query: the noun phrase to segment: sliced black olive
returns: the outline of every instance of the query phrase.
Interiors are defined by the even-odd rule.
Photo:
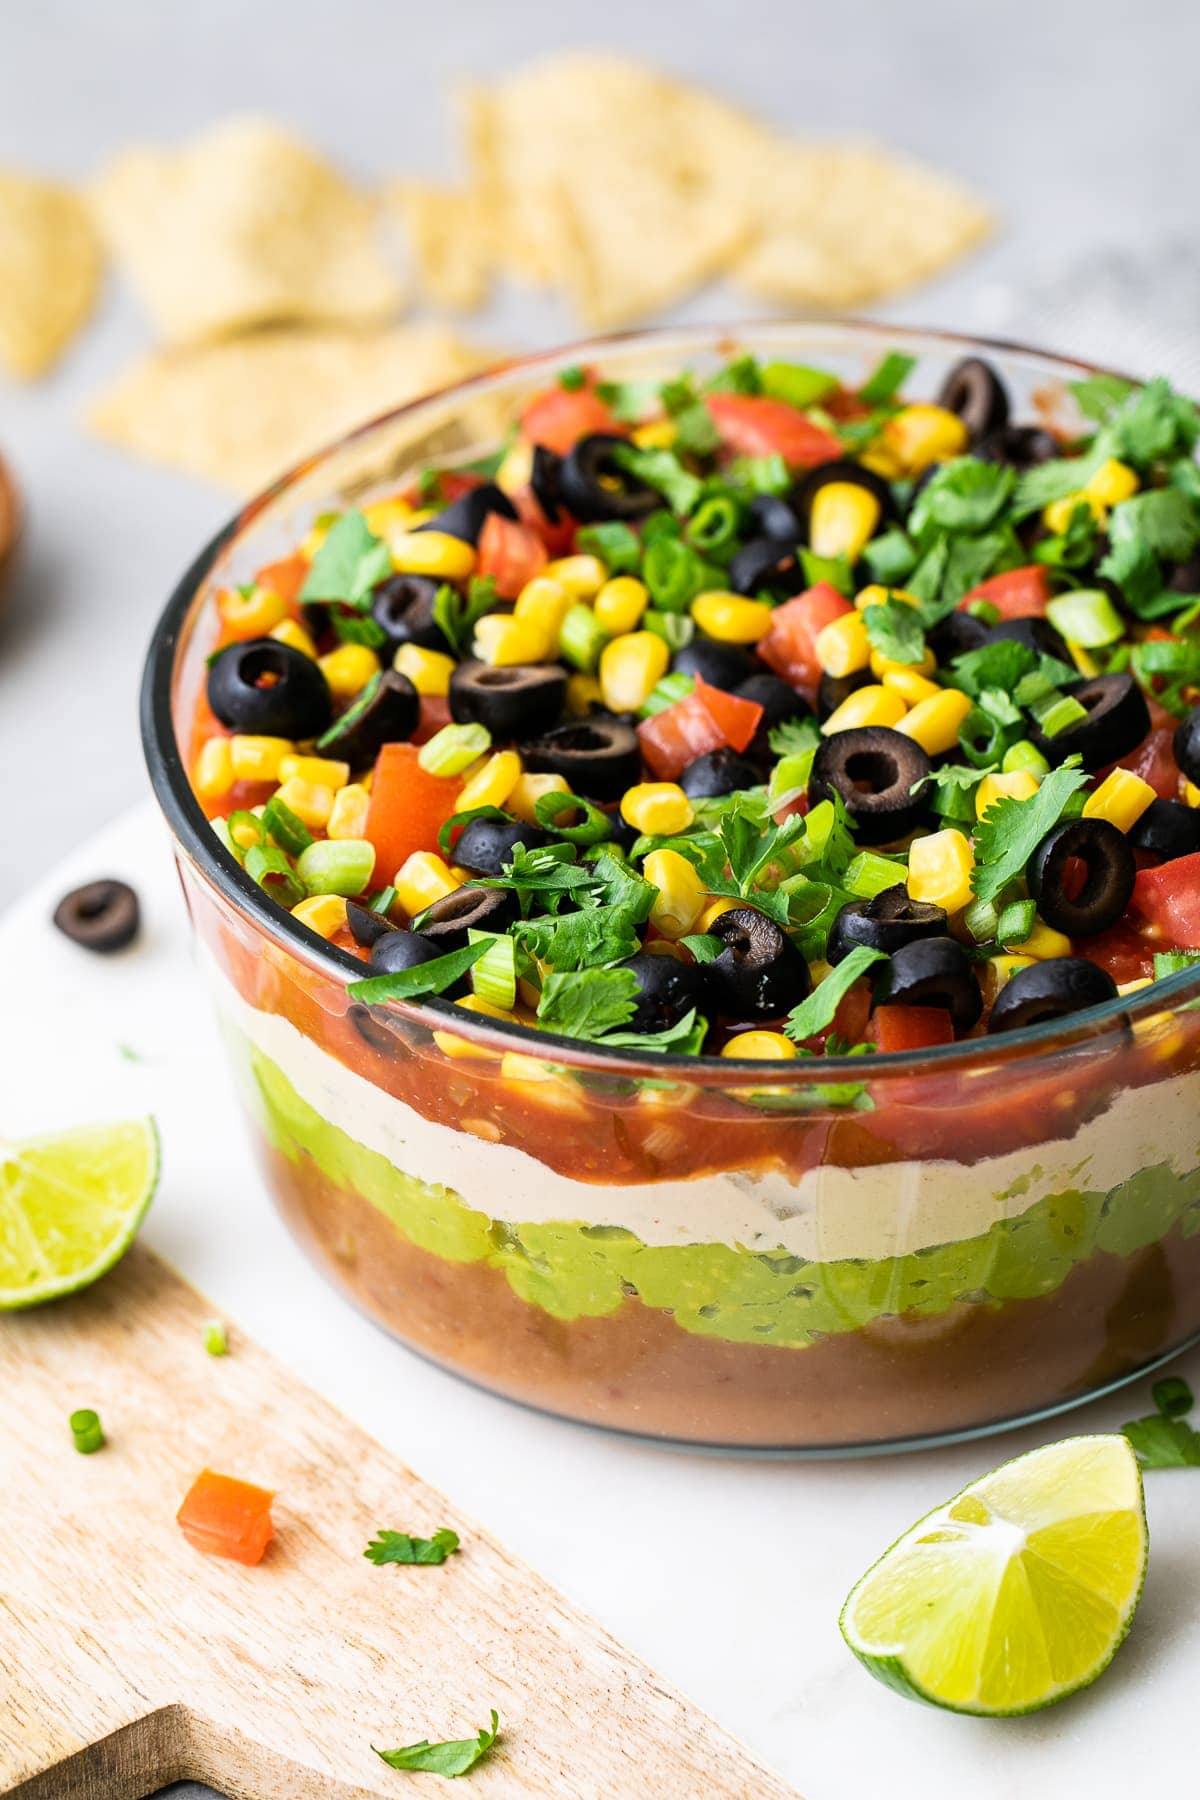
[[[927,637],[928,647],[932,649],[939,664],[947,664],[956,657],[978,648],[988,640],[989,630],[985,623],[964,609],[956,608],[930,630]]]
[[[1007,390],[1001,378],[989,363],[978,357],[968,357],[959,362],[948,374],[938,394],[938,404],[959,416],[966,427],[972,444],[1004,431],[1008,423],[1010,408]]]
[[[536,445],[533,450],[530,479],[530,486],[547,521],[552,524],[558,523],[561,498],[561,478],[562,456],[542,445]]]
[[[140,906],[137,894],[128,884],[116,879],[100,879],[68,892],[59,902],[53,914],[53,924],[65,935],[80,946],[95,952],[107,954],[125,948],[136,937],[140,927]]]
[[[1135,848],[1156,854],[1165,862],[1200,851],[1200,811],[1178,801],[1154,799],[1129,831],[1128,842]]]
[[[1028,886],[1043,919],[1054,928],[1071,936],[1089,935],[1108,928],[1122,915],[1132,894],[1136,872],[1134,856],[1123,833],[1104,819],[1078,818],[1060,822],[1040,841],[1028,865]],[[1082,882],[1075,879],[1081,866]]]
[[[1064,957],[1038,961],[1018,971],[1001,989],[989,1015],[988,1032],[997,1033],[1022,1028],[1069,1015],[1112,999],[1118,990],[1111,976],[1097,965],[1084,958]]]
[[[323,755],[335,756],[356,767],[373,761],[385,743],[408,741],[416,728],[420,714],[420,697],[410,678],[394,670],[385,670],[373,676],[359,696],[318,741],[317,748]]]
[[[346,901],[347,924],[355,941],[360,947],[371,948],[380,938],[397,929],[384,915],[352,901]]]
[[[840,677],[835,677],[822,672],[817,691],[816,716],[822,723],[831,716],[849,695],[875,679],[868,668]]]
[[[806,699],[787,682],[776,675],[764,672],[753,674],[733,690],[736,696],[760,705],[763,709],[761,725],[768,728],[793,719],[801,719],[811,716],[812,709]]]
[[[1065,689],[1085,708],[1088,717],[1049,739],[1036,728],[1029,735],[1050,762],[1058,765],[1071,755],[1080,754],[1085,770],[1094,771],[1125,756],[1140,744],[1150,730],[1151,722],[1145,696],[1130,675],[1124,673],[1092,677]]]
[[[389,647],[393,652],[406,642],[445,653],[451,649],[448,641],[434,619],[434,604],[440,584],[431,577],[412,574],[398,574],[387,578],[373,589],[372,619],[386,634]]]
[[[1173,738],[1173,748],[1176,761],[1183,774],[1194,783],[1200,783],[1200,707],[1192,710],[1176,729]]]
[[[876,979],[872,1005],[891,1004],[936,1006],[949,1012],[957,1033],[967,1031],[977,1022],[982,1011],[982,994],[970,959],[962,946],[950,936],[932,936],[913,940],[897,950]]]
[[[880,522],[894,513],[892,494],[887,481],[861,464],[849,459],[835,459],[815,466],[798,482],[791,495],[791,503],[800,518],[805,539],[810,535],[812,509],[817,496],[824,487],[833,484],[848,484],[863,488],[878,502]]]
[[[481,817],[468,821],[454,846],[453,861],[471,874],[492,878],[502,876],[512,861],[517,844],[531,850],[544,847],[551,842],[550,835],[536,826],[506,818]]]
[[[641,771],[640,745],[634,727],[625,721],[606,714],[595,714],[585,720],[563,724],[522,745],[525,767],[532,772],[562,774],[573,792],[600,803],[619,800],[627,788],[639,782]]]
[[[674,654],[673,671],[701,678],[711,686],[727,691],[732,691],[751,676],[759,666],[753,656],[740,646],[720,642],[710,638],[698,637]]]
[[[418,531],[437,531],[475,545],[489,514],[495,513],[509,520],[516,520],[518,516],[516,509],[508,495],[494,482],[485,482],[461,496],[433,517],[418,527]]]
[[[973,444],[973,452],[979,459],[1011,466],[1021,471],[1057,458],[1062,454],[1062,447],[1058,440],[1046,430],[1036,427],[1010,425]]]
[[[625,1029],[640,1033],[650,1033],[668,1029],[677,1024],[693,1009],[704,1010],[707,986],[700,965],[683,963],[674,956],[642,952],[618,965],[634,974],[638,984],[635,1000],[635,1010]]]
[[[428,962],[445,953],[445,948],[426,939],[420,932],[409,929],[395,929],[379,937],[371,948],[369,964],[374,973],[396,973]]]
[[[467,946],[471,929],[502,933],[517,916],[518,904],[513,891],[466,884],[432,903],[419,917],[418,928],[421,935],[442,953]]]
[[[679,775],[679,785],[691,799],[706,798],[726,795],[759,785],[760,773],[755,764],[726,746],[695,758]]]
[[[769,494],[760,494],[750,503],[749,514],[750,520],[756,531],[762,537],[794,546],[799,543],[802,535],[801,522],[793,505],[779,495]]]
[[[312,658],[275,639],[266,637],[235,644],[219,652],[208,668],[207,694],[210,707],[220,722],[235,732],[303,740],[318,737],[330,723],[333,703],[324,674]]]
[[[559,473],[558,485],[561,501],[574,518],[583,522],[606,520],[638,521],[664,504],[659,494],[620,467],[615,452],[629,448],[628,440],[613,433],[594,433],[581,438],[563,459]]]
[[[798,594],[806,585],[803,569],[792,543],[771,537],[764,537],[750,540],[738,550],[729,562],[727,576],[729,588],[737,594],[752,595],[765,588],[786,595]]]
[[[1189,595],[1200,593],[1200,554],[1193,554],[1190,558],[1173,566],[1167,579],[1166,586],[1170,591]]]
[[[557,664],[495,666],[472,660],[461,663],[452,673],[449,685],[449,709],[454,722],[483,724],[498,741],[547,730],[561,718],[566,692],[566,672]]]
[[[835,733],[823,740],[814,757],[808,792],[814,802],[840,795],[863,844],[871,845],[895,841],[914,829],[928,808],[927,786],[914,794],[912,790],[931,773],[929,756],[915,741],[888,727],[865,727]]]
[[[702,970],[714,1008],[725,1016],[743,1020],[779,1018],[811,991],[811,974],[803,955],[775,922],[751,906],[743,906],[720,915],[710,926],[710,933],[723,941],[724,949]]]
[[[839,912],[828,934],[826,958],[833,966],[842,961],[855,947],[864,946],[892,955],[906,944],[921,938],[946,936],[948,928],[947,913],[939,905],[911,900],[902,882],[868,899],[849,901]]]

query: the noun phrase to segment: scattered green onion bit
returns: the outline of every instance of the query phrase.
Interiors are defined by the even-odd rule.
[[[671,672],[661,678],[640,708],[640,717],[649,718],[665,710],[694,691],[695,684],[693,677],[681,672]]]
[[[418,763],[423,770],[436,776],[453,777],[461,773],[491,746],[491,735],[489,730],[481,724],[447,724],[421,747],[418,753]]]
[[[245,868],[250,877],[267,892],[270,897],[289,910],[307,896],[307,890],[298,878],[287,856],[280,850],[272,846],[254,845],[245,854]]]
[[[262,823],[267,833],[282,850],[292,856],[299,856],[314,843],[313,836],[299,816],[275,795],[267,803],[262,816]]]
[[[1049,772],[1049,762],[1031,741],[1024,739],[1012,745],[1005,751],[1001,764],[1002,772],[1008,774],[1016,772],[1027,771],[1039,780]]]
[[[580,845],[589,845],[604,842],[611,836],[612,822],[602,810],[590,801],[570,793],[552,791],[537,797],[534,803],[535,818],[538,825],[550,830],[568,842]]]
[[[979,706],[974,706],[964,720],[959,731],[959,743],[964,755],[971,764],[982,769],[998,761],[1007,747],[1005,740],[1008,734],[1005,727],[990,713]]]
[[[218,1357],[228,1354],[228,1339],[226,1324],[220,1320],[209,1320],[204,1327],[204,1348],[208,1355]]]
[[[636,573],[641,563],[642,545],[637,535],[628,525],[618,521],[605,521],[580,528],[576,534],[576,547],[579,552],[595,555],[606,564],[610,574]]]
[[[1155,952],[1153,971],[1156,980],[1197,966],[1200,962],[1200,951],[1174,951],[1170,952]]]
[[[1033,704],[1031,711],[1044,735],[1049,738],[1054,738],[1076,726],[1087,718],[1087,711],[1075,697],[1056,691]]]
[[[881,406],[890,402],[916,365],[916,357],[896,351],[888,351],[859,390],[859,399],[868,406]]]
[[[991,626],[1000,622],[1001,616],[999,609],[991,602],[982,597],[970,602],[965,609],[970,615],[986,625]]]
[[[264,818],[253,812],[245,809],[239,809],[230,814],[227,822],[230,835],[235,844],[239,845],[243,853],[253,846],[265,843],[266,835]]]
[[[999,916],[997,909],[990,900],[981,900],[977,898],[969,903],[963,912],[963,922],[967,930],[976,943],[987,943],[995,940],[998,932]]]
[[[695,624],[690,615],[666,612],[655,609],[649,609],[643,614],[642,627],[663,639],[673,652],[682,649],[691,642],[695,634]]]
[[[714,495],[700,505],[689,523],[687,530],[687,540],[705,554],[717,554],[732,546],[736,540],[739,524],[739,509],[730,496]]]
[[[559,647],[562,657],[578,670],[587,674],[596,668],[602,651],[609,640],[609,636],[595,616],[591,608],[580,602],[571,606],[563,618],[560,632]]]
[[[759,378],[763,394],[801,409],[817,404],[835,392],[839,384],[836,376],[825,371],[802,365],[779,361],[772,361],[761,366]]]
[[[337,895],[352,898],[364,892],[373,875],[376,854],[374,845],[367,840],[339,839],[313,842],[298,858],[295,871],[304,883],[309,895]]]
[[[1125,625],[1108,595],[1102,590],[1079,589],[1059,595],[1047,604],[1046,613],[1051,623],[1067,641],[1086,649],[1103,647],[1120,640],[1125,635]]]
[[[76,1450],[81,1454],[90,1455],[102,1448],[106,1440],[101,1421],[97,1412],[91,1409],[78,1409],[70,1414],[69,1423]]]
[[[493,1709],[490,1716],[490,1727],[481,1728],[473,1739],[433,1743],[426,1740],[390,1751],[374,1750],[392,1769],[429,1772],[455,1778],[467,1773],[489,1752],[499,1733],[498,1713]]]
[[[473,943],[483,942],[486,946],[483,954],[474,964],[471,972],[473,991],[480,1000],[507,1011],[515,1005],[517,976],[515,940],[508,936],[473,931],[469,931],[469,941]]]
[[[383,889],[370,900],[368,910],[381,916],[388,917],[397,900],[397,890],[394,885],[389,885]]]
[[[1026,942],[1034,930],[1036,906],[1032,899],[1024,899],[1008,903],[999,914],[995,935],[997,940],[1006,948]]]
[[[210,822],[212,831],[224,849],[241,865],[244,861],[245,853],[241,846],[236,843],[231,834],[228,819],[223,817],[217,817]]]
[[[849,892],[860,898],[869,899],[888,889],[904,882],[905,872],[902,866],[887,857],[871,851],[862,851],[857,854],[847,866],[844,881]]]

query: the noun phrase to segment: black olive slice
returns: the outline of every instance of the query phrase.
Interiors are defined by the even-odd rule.
[[[1069,668],[1073,666],[1066,642],[1049,620],[1039,617],[1019,617],[1000,621],[987,628],[987,642],[1016,641],[1037,653],[1055,657]]]
[[[963,608],[956,608],[931,629],[927,637],[928,646],[934,653],[939,664],[947,664],[956,657],[978,648],[988,640],[989,629],[984,622]]]
[[[320,754],[338,757],[356,767],[372,762],[385,743],[409,741],[417,726],[420,714],[420,696],[409,678],[394,670],[385,670],[373,676],[360,695],[316,743]]]
[[[352,901],[346,901],[347,924],[355,941],[360,947],[371,948],[380,938],[397,929],[384,915]]]
[[[1023,1028],[1076,1013],[1114,998],[1118,990],[1111,976],[1097,965],[1084,958],[1065,957],[1039,961],[1017,972],[1001,989],[988,1018],[988,1032],[996,1033]]]
[[[982,994],[971,961],[961,944],[949,936],[932,936],[912,940],[897,950],[876,979],[872,1005],[892,1004],[936,1006],[949,1012],[957,1033],[967,1031],[977,1022],[982,1011]]]
[[[409,929],[395,929],[380,936],[371,947],[370,966],[375,973],[396,973],[425,963],[444,953],[443,949],[428,941],[420,932]]]
[[[1200,783],[1200,707],[1192,710],[1176,728],[1173,739],[1173,748],[1176,761],[1183,774],[1194,783]]]
[[[393,652],[406,642],[445,653],[451,649],[448,641],[434,619],[434,605],[440,584],[431,577],[413,574],[396,574],[379,583],[372,591],[372,618],[387,636],[389,647]]]
[[[235,732],[303,740],[318,737],[330,723],[333,703],[324,674],[312,658],[275,638],[265,637],[234,644],[219,652],[208,667],[207,694],[210,707],[220,722]]]
[[[518,908],[515,894],[511,890],[490,888],[467,884],[432,903],[419,917],[416,927],[426,940],[436,945],[439,954],[467,946],[471,929],[502,933],[516,917]]]
[[[828,934],[826,958],[833,965],[839,964],[855,947],[864,946],[892,955],[906,944],[921,938],[945,936],[948,930],[948,916],[941,906],[911,899],[902,882],[868,899],[848,902],[839,912]]]
[[[1052,434],[1042,428],[1010,425],[999,431],[991,434],[973,445],[973,452],[979,459],[1009,465],[1021,472],[1062,456],[1062,446]]]
[[[726,746],[717,750],[703,754],[687,765],[678,778],[680,787],[692,799],[717,797],[754,787],[760,783],[760,774],[756,765]]]
[[[978,357],[967,357],[950,370],[938,394],[938,404],[959,416],[966,427],[972,444],[1004,431],[1008,423],[1010,408],[1007,390],[1001,378],[990,364]]]
[[[1085,708],[1088,717],[1050,739],[1035,728],[1029,736],[1052,764],[1061,764],[1069,755],[1080,754],[1085,770],[1094,771],[1120,759],[1136,748],[1150,731],[1151,723],[1145,696],[1131,676],[1125,673],[1092,677],[1065,689]]]
[[[127,947],[137,935],[140,927],[140,906],[137,894],[128,884],[116,879],[100,879],[68,892],[59,902],[53,914],[53,923],[63,934],[82,947],[98,953],[111,953]]]
[[[675,654],[672,665],[673,671],[701,678],[711,686],[730,692],[754,674],[758,665],[753,656],[740,646],[698,636]]]
[[[779,676],[764,672],[751,675],[732,691],[738,696],[763,707],[762,726],[771,727],[793,719],[801,719],[811,716],[812,710],[806,698]]]
[[[703,1012],[706,995],[706,985],[702,968],[695,964],[686,964],[671,955],[640,953],[617,966],[632,972],[638,982],[634,1013],[625,1028],[638,1033],[650,1033],[669,1029],[680,1022],[693,1008]]]
[[[1166,585],[1169,591],[1190,595],[1200,592],[1200,553],[1195,553],[1185,561],[1174,564],[1167,579]]]
[[[346,1015],[347,1021],[366,1045],[377,1053],[390,1059],[396,1059],[405,1053],[400,1020],[386,1022],[372,1014],[368,1007],[360,1003],[355,1003],[350,1006]]]
[[[476,723],[484,725],[498,741],[547,730],[560,719],[565,699],[567,676],[558,664],[540,664],[495,666],[472,660],[461,663],[451,675],[449,686],[449,710],[456,723]]]
[[[756,495],[750,505],[749,518],[756,532],[762,537],[795,546],[799,543],[802,535],[801,522],[793,505],[781,496],[772,494]]]
[[[864,488],[877,502],[881,522],[895,513],[891,490],[886,480],[861,464],[849,459],[835,459],[816,466],[805,474],[792,491],[791,504],[800,519],[805,539],[810,535],[813,504],[822,488],[831,484],[848,484]]]
[[[494,482],[485,482],[461,496],[440,512],[417,528],[418,531],[437,531],[476,545],[488,515],[494,513],[510,520],[517,520],[518,513],[510,497]]]
[[[537,445],[533,448],[530,478],[531,489],[547,521],[551,524],[558,523],[560,514],[562,457],[545,446]]]
[[[1179,801],[1154,799],[1128,832],[1128,842],[1135,848],[1158,855],[1164,862],[1200,851],[1200,811]]]
[[[777,1019],[806,997],[812,987],[809,967],[799,950],[773,920],[749,906],[735,908],[719,916],[710,926],[710,934],[721,939],[725,947],[702,971],[715,1009],[726,1016],[742,1020]]]
[[[472,874],[491,878],[500,877],[511,863],[516,846],[521,845],[527,849],[543,848],[551,842],[549,834],[533,825],[506,818],[481,817],[468,821],[454,846],[453,857],[455,864]]]
[[[1122,915],[1132,894],[1136,872],[1133,854],[1123,833],[1104,819],[1080,818],[1063,821],[1042,838],[1028,864],[1028,885],[1042,918],[1054,928],[1071,936],[1089,935],[1106,929]],[[1082,884],[1072,883],[1070,877],[1082,867]]]
[[[931,773],[930,757],[915,741],[888,727],[865,727],[835,733],[823,740],[814,757],[808,792],[814,802],[839,794],[863,844],[872,845],[895,841],[913,830],[928,809],[927,787],[912,790]]]
[[[616,461],[615,452],[630,447],[627,439],[613,433],[594,433],[581,438],[563,459],[559,472],[558,485],[562,502],[573,517],[582,522],[606,520],[637,521],[662,507],[664,501],[656,491],[637,480]]]
[[[601,803],[619,800],[627,788],[639,782],[641,771],[641,753],[636,731],[630,724],[609,715],[595,714],[585,720],[564,724],[521,746],[525,767],[532,772],[559,774],[565,778],[571,791]]]
[[[822,672],[817,690],[816,717],[822,723],[831,716],[849,695],[875,679],[868,668],[840,677],[835,677]]]
[[[802,566],[791,543],[770,536],[750,540],[734,554],[728,565],[727,578],[730,590],[738,594],[753,595],[765,588],[784,595],[795,595],[807,586]]]

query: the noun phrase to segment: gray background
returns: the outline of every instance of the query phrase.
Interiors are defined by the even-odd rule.
[[[966,0],[857,0],[853,6],[758,0],[702,7],[677,0],[606,0],[606,5],[483,0],[342,0],[336,5],[111,0],[108,5],[0,0],[0,160],[80,178],[133,137],[173,139],[228,111],[253,108],[288,120],[366,177],[451,171],[452,131],[444,90],[456,74],[501,69],[545,48],[594,42],[638,51],[802,131],[862,132],[929,159],[973,183],[1003,214],[1003,235],[957,273],[888,310],[893,319],[1014,330],[1145,366],[1158,352],[1142,318],[1161,319],[1167,337],[1200,322],[1200,290],[1192,246],[1200,242],[1200,16],[1187,0],[1019,0],[985,9]],[[157,610],[192,553],[232,508],[224,494],[132,463],[86,438],[78,422],[86,398],[149,340],[134,307],[110,285],[97,322],[50,381],[26,390],[0,386],[0,443],[29,495],[31,526],[23,565],[0,628],[0,898],[11,897],[91,830],[145,794],[133,709],[140,659]],[[573,322],[552,304],[513,294],[501,296],[485,326],[493,341],[529,345],[569,339]],[[686,317],[731,317],[738,310],[726,295],[708,294],[686,308]],[[1087,318],[1087,304],[1101,288],[1109,294],[1108,321]]]

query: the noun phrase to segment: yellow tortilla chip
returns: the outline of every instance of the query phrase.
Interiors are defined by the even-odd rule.
[[[493,260],[493,247],[486,209],[477,191],[414,181],[397,181],[385,191],[385,202],[401,221],[423,292],[433,301],[454,311],[469,312],[479,309],[488,299]]]
[[[134,148],[117,157],[99,177],[92,192],[96,216],[114,257],[161,334],[172,343],[197,342],[268,324],[322,322],[375,325],[395,315],[403,302],[400,285],[384,261],[377,241],[375,207],[318,155],[281,128],[263,119],[239,118],[216,124],[179,149]]]
[[[273,330],[220,344],[155,353],[132,366],[92,404],[87,422],[99,436],[141,457],[249,494],[313,451],[370,417],[466,376],[491,359],[443,328],[429,325],[370,332]]]
[[[101,275],[101,249],[82,201],[67,188],[11,171],[0,171],[0,363],[19,378],[36,378],[52,366],[92,312]]]

